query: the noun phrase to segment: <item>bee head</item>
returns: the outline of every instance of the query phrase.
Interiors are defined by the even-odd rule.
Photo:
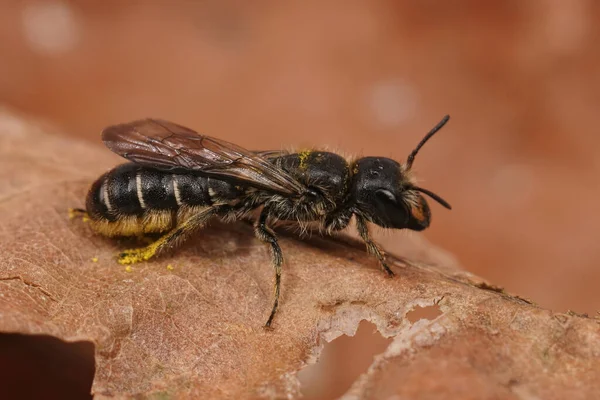
[[[451,209],[450,205],[444,200],[433,192],[415,185],[408,176],[416,155],[420,149],[447,121],[450,117],[446,116],[438,125],[429,132],[409,156],[405,165],[401,165],[393,159],[378,157],[367,157],[357,160],[354,166],[353,195],[355,206],[367,219],[376,224],[385,228],[408,229],[419,231],[428,227],[431,219],[430,207],[422,194],[425,194],[445,207]]]

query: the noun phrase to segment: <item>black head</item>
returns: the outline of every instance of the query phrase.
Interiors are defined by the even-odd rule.
[[[404,166],[392,159],[380,157],[367,157],[357,160],[354,167],[354,173],[352,189],[352,194],[356,209],[373,223],[386,228],[407,229],[419,231],[428,227],[431,219],[431,214],[429,206],[422,194],[426,194],[446,208],[451,209],[450,205],[440,197],[433,193],[417,186],[411,181],[409,173],[416,155],[422,146],[449,120],[447,115],[440,123],[429,132],[409,156]]]

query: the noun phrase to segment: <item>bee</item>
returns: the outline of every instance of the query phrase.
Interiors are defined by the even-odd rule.
[[[233,221],[255,216],[254,231],[256,238],[270,247],[275,278],[273,306],[265,326],[270,328],[278,308],[280,292],[283,254],[272,226],[277,221],[289,221],[299,224],[316,224],[327,234],[345,229],[354,216],[358,233],[366,245],[367,251],[377,258],[382,269],[390,276],[395,275],[386,263],[383,251],[370,236],[368,222],[384,228],[420,231],[430,226],[431,212],[423,193],[450,210],[450,205],[438,195],[416,185],[411,171],[416,155],[425,143],[446,124],[450,116],[445,116],[421,141],[402,164],[390,158],[378,157],[365,157],[349,161],[336,153],[312,150],[295,153],[283,151],[250,151],[229,142],[201,134],[171,122],[155,119],[147,119],[111,126],[102,131],[102,140],[110,150],[132,162],[120,165],[104,174],[92,184],[86,199],[86,210],[76,210],[84,214],[93,230],[99,234],[110,237],[161,234],[159,238],[145,247],[122,251],[117,257],[120,264],[131,264],[148,260],[174,246],[205,226],[212,218]]]

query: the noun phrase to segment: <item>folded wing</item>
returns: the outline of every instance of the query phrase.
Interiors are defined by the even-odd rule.
[[[145,119],[107,127],[102,133],[102,140],[111,151],[135,163],[160,170],[181,173],[192,172],[234,180],[246,185],[286,195],[298,195],[304,192],[305,186],[286,172],[278,168],[259,153],[253,152],[229,142],[200,134],[188,128],[167,121],[155,119]]]

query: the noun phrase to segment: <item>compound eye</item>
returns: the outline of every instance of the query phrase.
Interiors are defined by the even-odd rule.
[[[385,198],[390,201],[395,203],[396,201],[396,196],[390,191],[385,189],[381,189],[376,191],[376,194]]]
[[[386,189],[378,189],[371,198],[368,206],[372,212],[371,216],[374,222],[378,225],[387,228],[394,228],[399,229],[406,228],[410,217],[409,212],[404,201],[396,195],[393,191]]]

